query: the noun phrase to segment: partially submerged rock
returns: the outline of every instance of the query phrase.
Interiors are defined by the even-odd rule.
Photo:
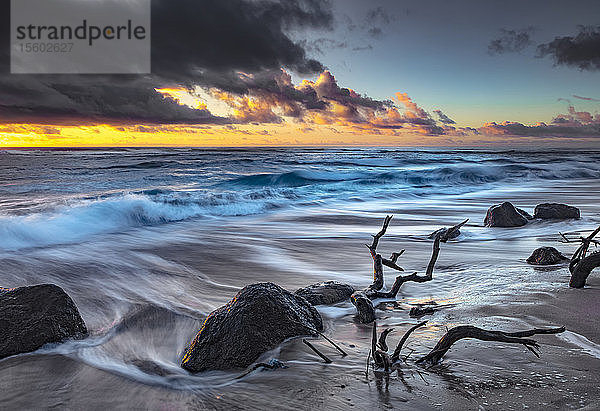
[[[187,349],[181,363],[182,368],[192,372],[211,370],[221,370],[248,366],[258,359],[261,354],[274,348],[288,338],[306,335],[315,335],[324,328],[319,312],[302,297],[291,293],[272,283],[258,283],[246,286],[227,304],[212,312],[206,319],[202,327]]]
[[[558,203],[544,203],[536,206],[534,212],[534,218],[545,219],[580,219],[580,210],[576,207]]]
[[[0,358],[22,353],[34,351],[49,343],[59,343],[71,338],[83,338],[87,333],[87,328],[73,300],[58,286],[51,284],[41,284],[10,289],[0,288]]]
[[[419,318],[425,315],[427,315],[435,313],[436,309],[434,307],[430,306],[417,305],[417,306],[412,307],[409,313],[409,316],[415,318]]]
[[[355,291],[353,287],[349,285],[335,281],[329,281],[325,282],[314,284],[298,289],[294,294],[304,297],[311,305],[326,305],[333,304],[349,300],[350,297]]]
[[[524,211],[513,206],[513,204],[509,202],[504,202],[504,203],[490,207],[487,212],[484,222],[485,227],[517,227],[525,225],[531,217],[529,214]]]
[[[553,247],[541,247],[536,249],[527,260],[528,264],[539,265],[549,265],[556,264],[567,258]]]
[[[446,242],[449,240],[459,237],[461,233],[460,228],[466,224],[470,220],[466,218],[464,221],[451,227],[447,227],[441,228],[431,233],[428,237],[428,239],[435,239],[439,237],[441,242]]]
[[[460,229],[452,230],[450,232],[449,228],[445,227],[437,230],[431,233],[428,237],[428,239],[434,239],[438,236],[440,236],[448,240],[454,239],[460,236],[461,232],[460,233]]]

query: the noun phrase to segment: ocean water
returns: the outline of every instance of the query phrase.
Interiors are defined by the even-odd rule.
[[[229,407],[244,401],[258,409],[273,400],[252,398],[252,392],[282,387],[274,376],[234,380],[239,371],[190,374],[177,367],[182,353],[208,313],[227,302],[245,284],[269,280],[291,290],[316,282],[334,279],[360,287],[370,284],[371,260],[364,246],[387,213],[395,216],[379,248],[382,253],[407,249],[398,263],[408,270],[423,271],[431,253],[430,231],[470,218],[458,240],[443,245],[432,282],[423,284],[405,284],[395,304],[383,301],[382,321],[401,327],[413,323],[407,314],[411,304],[432,300],[448,308],[439,312],[417,338],[424,345],[414,348],[425,352],[443,327],[466,320],[452,315],[453,306],[487,304],[503,296],[559,287],[568,276],[565,265],[541,271],[524,263],[534,247],[553,245],[568,255],[576,247],[559,243],[559,232],[577,235],[600,225],[600,151],[505,151],[379,148],[17,150],[15,150],[0,151],[0,287],[14,287],[46,282],[60,285],[73,297],[90,331],[90,338],[0,360],[1,398],[7,406],[77,407],[82,403],[113,407],[136,402],[142,408],[218,407],[220,395],[228,397]],[[533,214],[534,205],[544,202],[564,202],[581,208],[582,219],[565,221],[535,221],[519,229],[493,229],[482,227],[487,207],[507,200]],[[346,303],[319,308],[325,319],[328,335],[359,351],[331,366],[335,373],[357,373],[363,370],[369,330],[353,322],[353,305]],[[300,385],[328,375],[315,357],[293,342],[264,356],[283,359],[292,364],[286,375]],[[286,404],[294,408],[303,396],[289,393]],[[388,285],[397,273],[386,272]]]

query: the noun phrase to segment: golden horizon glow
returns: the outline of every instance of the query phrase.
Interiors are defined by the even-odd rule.
[[[400,147],[433,146],[479,146],[539,144],[540,140],[534,137],[529,138],[504,136],[466,136],[462,137],[440,136],[427,136],[413,133],[377,134],[340,127],[332,127],[309,125],[294,125],[285,123],[273,125],[207,126],[187,125],[148,125],[126,126],[103,125],[83,126],[65,126],[27,125],[17,124],[0,126],[0,149],[4,148],[115,147],[244,147],[305,146],[393,146]],[[574,139],[556,138],[547,138],[543,141],[556,146],[573,145]],[[584,146],[593,142],[579,141],[580,145]]]
[[[213,147],[286,146],[469,146],[539,144],[562,146],[566,144],[585,146],[593,145],[594,139],[583,139],[537,136],[529,128],[549,128],[546,123],[483,122],[478,128],[464,127],[451,123],[435,122],[429,113],[411,99],[407,93],[397,92],[389,99],[396,104],[372,105],[370,100],[350,89],[338,86],[336,79],[329,71],[322,72],[315,81],[303,80],[295,86],[285,69],[273,78],[285,90],[294,89],[316,98],[325,105],[315,110],[307,109],[300,103],[281,94],[259,91],[237,94],[212,88],[156,87],[155,91],[175,104],[195,110],[203,110],[201,118],[207,119],[208,124],[98,124],[83,117],[78,124],[27,123],[0,123],[0,147]],[[600,115],[577,111],[569,106],[569,113],[557,115],[563,125],[580,126],[600,123]],[[515,129],[523,133],[522,137],[510,134]],[[249,74],[240,73],[243,78],[252,78]],[[215,117],[206,117],[209,112]]]

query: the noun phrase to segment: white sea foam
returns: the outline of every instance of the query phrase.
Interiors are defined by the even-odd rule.
[[[209,201],[204,204],[192,201],[180,202],[156,201],[144,195],[130,194],[107,199],[79,201],[69,205],[58,206],[54,211],[30,214],[22,216],[6,215],[0,216],[0,249],[11,250],[34,247],[80,242],[94,235],[121,231],[133,227],[153,225],[183,220],[204,215],[230,216],[235,215],[247,215],[263,211],[268,206],[265,201],[244,202],[226,201],[219,202]]]
[[[597,344],[591,341],[584,336],[571,331],[566,331],[560,334],[557,334],[557,337],[567,342],[577,346],[581,348],[581,351],[594,357],[600,358],[600,345]]]

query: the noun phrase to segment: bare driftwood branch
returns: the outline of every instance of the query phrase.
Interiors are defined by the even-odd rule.
[[[322,333],[318,331],[317,331],[319,335],[323,337],[326,340],[338,351],[342,354],[343,357],[347,356],[348,354],[332,340],[326,336]]]
[[[318,356],[322,358],[325,363],[332,363],[332,360],[331,360],[326,356],[318,350],[318,349],[305,339],[302,339],[303,343],[313,350]]]
[[[371,250],[371,254],[374,255],[380,239],[385,234],[390,222],[393,217],[392,215],[389,215],[385,217],[384,222],[382,228],[377,234],[373,235],[373,241],[371,245],[367,245],[367,247]]]
[[[400,354],[401,351],[405,343],[411,334],[417,329],[427,324],[427,321],[423,321],[419,323],[410,328],[402,337],[393,353],[391,359],[393,363],[397,362],[399,358]]]
[[[371,245],[366,245],[370,252],[373,259],[374,269],[373,283],[363,290],[355,292],[351,297],[351,301],[356,307],[358,312],[357,317],[358,321],[364,323],[368,323],[375,320],[375,311],[371,300],[378,298],[395,298],[401,287],[405,282],[411,281],[420,283],[432,280],[432,276],[439,252],[440,247],[439,245],[442,240],[442,234],[437,235],[434,241],[432,255],[426,271],[425,275],[419,276],[416,272],[409,275],[397,276],[393,285],[389,291],[381,291],[384,286],[384,280],[383,265],[390,267],[399,271],[405,271],[395,263],[405,250],[392,254],[389,260],[382,258],[381,254],[377,253],[377,247],[380,240],[386,232],[392,217],[393,216],[386,216],[382,228],[377,234],[373,235],[373,241]],[[447,230],[456,230],[466,223],[467,219],[465,221]]]
[[[314,328],[298,322],[295,322],[295,323],[308,329],[315,334],[317,334],[324,338],[327,341],[344,357],[348,355],[347,353],[332,340],[320,331]]]
[[[600,243],[600,241],[593,239],[600,231],[600,226],[587,237],[581,237],[577,240],[571,240],[561,233],[559,233],[565,240],[568,243],[578,241],[582,243],[572,256],[569,267],[571,274],[569,285],[574,288],[583,288],[591,271],[595,268],[600,267],[600,252],[594,252],[586,256],[590,245],[593,244],[597,247]]]
[[[539,346],[535,340],[524,338],[539,334],[553,334],[565,332],[565,327],[542,329],[535,329],[519,332],[509,333],[507,332],[487,330],[473,326],[458,326],[449,330],[439,341],[431,352],[417,361],[417,363],[426,362],[432,364],[437,364],[455,342],[465,338],[473,338],[485,341],[492,341],[508,343],[522,344],[539,358],[538,350]]]
[[[585,285],[588,277],[593,269],[600,267],[600,252],[596,251],[583,258],[575,264],[571,272],[571,276],[569,286],[575,288],[583,288]]]
[[[375,321],[373,321],[372,336],[370,355],[372,354],[376,369],[382,369],[387,373],[400,367],[399,359],[401,350],[409,336],[417,329],[427,323],[427,321],[419,323],[410,328],[402,337],[391,356],[387,353],[389,349],[386,342],[387,337],[393,329],[389,328],[385,329],[377,339],[377,325]],[[367,365],[367,374],[368,372],[368,363]]]
[[[388,351],[388,347],[386,343],[386,339],[389,333],[393,332],[393,328],[386,328],[381,334],[378,341],[378,345],[380,349],[386,352]]]

